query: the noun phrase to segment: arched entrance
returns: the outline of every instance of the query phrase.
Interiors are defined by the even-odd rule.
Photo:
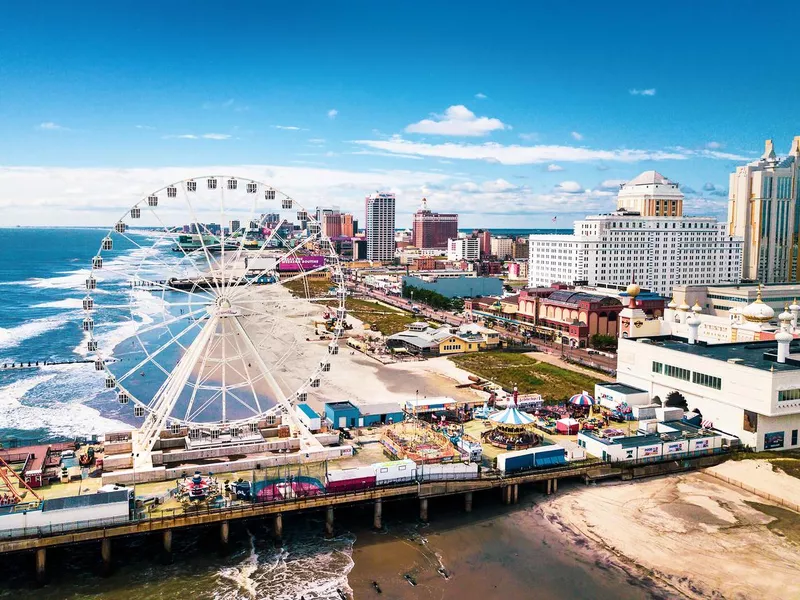
[[[671,393],[667,395],[664,405],[666,407],[670,407],[681,408],[685,411],[688,410],[688,406],[687,402],[685,398],[681,393],[676,391],[672,391]]]

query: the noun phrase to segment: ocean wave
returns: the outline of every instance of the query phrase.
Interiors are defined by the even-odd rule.
[[[306,535],[299,539],[295,537],[284,547],[278,549],[268,548],[257,552],[252,534],[249,552],[237,565],[221,569],[218,573],[218,586],[214,597],[219,600],[237,600],[244,598],[271,600],[296,600],[301,597],[317,600],[340,600],[339,589],[350,597],[352,591],[348,584],[348,575],[354,565],[352,550],[355,539],[354,535],[349,534],[322,541],[316,536]]]
[[[47,308],[70,309],[83,309],[82,299],[78,298],[67,298],[61,300],[41,303],[33,305],[31,308]]]
[[[5,350],[19,346],[23,342],[63,326],[71,320],[75,316],[70,313],[65,313],[55,316],[32,320],[12,328],[0,328],[0,350]]]
[[[102,389],[102,381],[94,371],[81,366],[54,366],[41,369],[38,374],[21,379],[0,388],[0,422],[4,427],[25,430],[45,429],[49,435],[71,437],[90,434],[98,434],[129,427],[122,422],[103,417],[98,410],[84,404],[87,389]],[[41,397],[37,399],[43,404],[38,406],[36,395]],[[53,394],[59,398],[54,401]]]

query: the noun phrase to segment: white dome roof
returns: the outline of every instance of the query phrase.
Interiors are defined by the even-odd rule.
[[[670,309],[674,309],[677,307],[677,303],[675,301],[673,297],[668,304],[667,307]]]
[[[800,311],[800,305],[797,304],[797,300],[795,299],[791,305],[789,306],[789,310],[792,311]]]
[[[702,308],[697,301],[694,304],[691,309],[694,313],[700,313],[702,312]]]
[[[778,319],[781,321],[791,321],[793,317],[791,313],[788,310],[788,306],[786,306],[783,312],[779,314]]]
[[[761,288],[759,285],[757,299],[752,303],[743,309],[743,315],[746,321],[764,323],[770,321],[774,316],[774,310],[762,301],[761,296]]]
[[[678,308],[678,310],[685,311],[691,310],[688,304],[684,301]]]
[[[780,332],[775,335],[775,340],[779,342],[791,342],[794,338],[794,336],[785,330],[781,330]]]

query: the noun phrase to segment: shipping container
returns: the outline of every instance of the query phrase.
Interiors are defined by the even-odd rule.
[[[553,444],[529,449],[511,452],[498,455],[497,460],[497,467],[501,472],[507,473],[534,468],[545,468],[565,464],[566,462],[566,451],[562,446]]]
[[[450,463],[448,464],[440,464],[420,465],[417,469],[417,479],[421,482],[452,479],[473,479],[478,477],[478,463]]]
[[[329,471],[326,479],[326,490],[331,493],[350,491],[375,487],[376,483],[375,468],[371,465],[369,466],[349,468]]]
[[[378,463],[373,464],[374,471],[377,485],[387,484],[406,481],[411,481],[416,479],[416,464],[411,459],[403,459],[403,460]]]

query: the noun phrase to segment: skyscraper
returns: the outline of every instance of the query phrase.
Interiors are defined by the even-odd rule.
[[[393,260],[395,248],[394,236],[395,224],[395,195],[391,193],[376,193],[366,197],[365,202],[366,224],[365,229],[367,244],[367,259],[373,261],[381,261],[388,262]]]
[[[414,214],[411,244],[419,249],[448,249],[448,238],[456,238],[458,234],[458,215],[434,213],[428,209],[427,200],[423,198],[421,208]]]
[[[730,176],[728,218],[729,234],[744,238],[743,263],[743,278],[768,283],[788,281],[800,281],[798,238],[800,234],[800,136],[795,136],[788,156],[782,159],[776,156],[772,140],[766,140],[764,153],[761,158],[737,169]]]

